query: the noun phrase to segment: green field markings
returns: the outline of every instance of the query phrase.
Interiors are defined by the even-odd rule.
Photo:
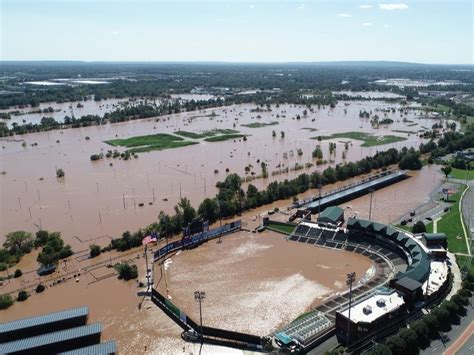
[[[214,129],[212,130],[204,131],[200,133],[191,132],[187,131],[182,131],[182,130],[174,132],[174,134],[184,137],[194,139],[200,139],[214,136],[224,134],[235,134],[239,133],[238,131],[231,129]]]
[[[204,139],[205,141],[210,142],[217,142],[236,139],[242,138],[247,136],[243,134],[223,134],[225,135],[221,135],[209,137]]]
[[[368,133],[362,132],[345,132],[341,133],[336,133],[329,136],[323,136],[313,137],[310,139],[325,140],[340,138],[344,138],[358,140],[365,142],[360,147],[369,147],[388,144],[407,140],[407,138],[398,136],[391,135],[377,136]]]
[[[274,125],[278,125],[280,123],[277,121],[273,121],[268,123],[262,122],[254,122],[247,124],[241,124],[241,126],[249,128],[260,128]]]
[[[186,146],[194,144],[197,144],[197,142],[186,141],[182,138],[169,134],[162,133],[160,134],[146,135],[142,136],[138,136],[122,139],[115,139],[104,141],[108,144],[114,146],[119,146],[129,148],[129,153],[136,153],[147,152],[155,150],[160,150],[177,148]]]

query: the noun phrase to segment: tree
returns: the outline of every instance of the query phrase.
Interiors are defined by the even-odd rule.
[[[42,246],[44,246],[48,240],[49,236],[49,232],[45,230],[40,230],[36,232],[36,237],[34,241],[34,244],[35,248]]]
[[[418,347],[417,342],[418,338],[416,333],[414,330],[407,328],[403,328],[399,333],[399,337],[405,341],[406,345],[406,350],[410,353],[415,353]]]
[[[20,269],[16,269],[14,273],[14,278],[18,278],[22,276],[22,271]]]
[[[173,232],[173,226],[172,222],[171,217],[162,211],[161,210],[158,217],[159,223],[159,227],[160,235],[167,237],[171,236]]]
[[[451,173],[452,169],[450,165],[446,165],[448,166],[443,166],[441,169],[443,173],[444,173],[446,178],[448,178],[449,174]]]
[[[65,176],[65,173],[63,169],[61,168],[60,168],[56,170],[56,174],[57,178],[61,178]]]
[[[422,317],[422,321],[426,323],[428,330],[429,328],[429,334],[431,338],[435,338],[436,337],[438,333],[439,323],[436,317],[431,313],[429,314],[427,314]]]
[[[423,319],[420,319],[410,324],[410,328],[415,332],[422,347],[427,346],[429,343],[429,335],[430,331],[426,323]]]
[[[45,286],[41,284],[37,284],[39,285],[37,286],[35,291],[37,292],[35,293],[41,293],[45,290]]]
[[[6,239],[3,245],[5,248],[9,250],[11,254],[19,254],[21,255],[30,252],[33,246],[33,240],[31,235],[32,234],[24,231],[17,231],[6,234]]]
[[[405,169],[412,170],[419,170],[422,168],[422,164],[419,158],[419,153],[414,152],[410,152],[410,153],[405,154],[401,159],[399,163],[399,168],[405,170]]]
[[[390,349],[393,354],[400,354],[404,353],[407,347],[406,343],[403,339],[398,336],[391,336],[386,342],[386,346]]]
[[[70,245],[64,245],[64,242],[61,237],[60,233],[54,232],[49,234],[48,239],[42,250],[38,255],[37,260],[40,263],[44,265],[56,264],[59,260],[67,257],[73,254],[72,250]]]
[[[100,246],[93,244],[91,245],[90,246],[90,257],[93,258],[99,256],[101,254],[101,250]]]
[[[389,347],[384,344],[377,343],[374,347],[367,350],[362,353],[362,355],[392,355],[392,352]]]
[[[130,265],[127,263],[120,263],[114,266],[119,275],[118,278],[127,281],[132,279],[136,279],[138,276],[138,270],[136,265]]]
[[[186,197],[182,197],[175,208],[176,214],[181,214],[182,216],[182,224],[181,226],[177,226],[178,228],[186,226],[196,217],[196,211],[191,205],[190,201]]]
[[[12,298],[9,294],[3,294],[1,295],[0,296],[0,310],[3,310],[9,308],[13,303],[14,302]]]
[[[22,302],[28,299],[29,295],[26,291],[23,290],[19,292],[17,297],[17,301]]]
[[[199,206],[198,211],[199,216],[205,220],[207,220],[211,223],[212,223],[218,219],[219,215],[219,205],[216,199],[213,199],[207,198],[203,200]]]
[[[425,233],[426,231],[426,227],[424,223],[420,220],[421,221],[417,221],[412,228],[412,232],[415,234],[420,233]]]

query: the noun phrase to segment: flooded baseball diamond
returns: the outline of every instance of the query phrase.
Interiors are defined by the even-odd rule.
[[[272,181],[292,178],[303,172],[322,171],[327,164],[294,170],[295,164],[316,163],[310,154],[318,144],[322,147],[324,158],[336,162],[353,161],[391,147],[418,146],[424,140],[416,134],[395,133],[391,130],[407,130],[407,124],[417,124],[415,130],[430,126],[438,120],[417,118],[412,110],[406,116],[411,123],[403,122],[399,112],[387,112],[387,117],[393,118],[394,124],[374,129],[368,119],[358,117],[361,110],[378,110],[400,106],[379,101],[355,101],[336,105],[333,109],[325,108],[304,114],[305,107],[292,105],[273,106],[272,111],[252,112],[256,105],[250,104],[217,108],[198,112],[190,112],[150,119],[82,128],[49,131],[1,139],[1,205],[0,242],[4,242],[4,234],[14,230],[36,231],[40,228],[62,232],[64,240],[76,250],[86,249],[92,240],[99,245],[107,245],[109,240],[127,230],[133,231],[154,221],[160,210],[170,212],[180,196],[188,197],[196,207],[205,197],[214,196],[216,182],[224,180],[228,172],[244,176],[260,175],[260,161],[267,164],[270,175],[267,179],[257,178],[251,182],[261,190]],[[170,133],[180,130],[200,132],[217,128],[234,129],[249,136],[246,142],[241,139],[212,143],[203,141],[191,146],[139,154],[139,158],[130,160],[104,159],[94,162],[90,161],[90,155],[114,149],[103,141],[118,137],[123,138],[156,133]],[[344,144],[338,143],[335,155],[329,156],[329,140],[317,141],[308,138],[347,131],[361,131],[379,135],[394,134],[407,138],[405,141],[372,147],[361,147],[362,141],[351,140],[343,160]],[[257,122],[278,124],[261,128],[250,128],[241,125]],[[59,167],[65,171],[65,177],[57,180],[55,172]],[[272,175],[288,166],[290,171]],[[245,167],[251,167],[250,171],[246,174]],[[280,132],[284,132],[285,138],[280,138]],[[297,154],[298,149],[302,150],[302,155]],[[277,137],[271,136],[274,129]],[[337,139],[333,142],[349,141]]]

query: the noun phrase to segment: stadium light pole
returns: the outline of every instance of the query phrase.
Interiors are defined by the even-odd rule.
[[[350,343],[350,318],[351,312],[352,292],[352,285],[355,280],[355,276],[356,276],[355,272],[352,272],[347,274],[346,284],[350,286],[349,299],[348,318],[347,338],[347,343],[348,347]]]
[[[373,193],[375,190],[372,188],[371,187],[368,191],[370,194],[370,198],[369,215],[369,220],[371,220],[372,207],[372,203]]]
[[[200,323],[200,333],[201,342],[200,347],[199,354],[201,354],[201,352],[203,344],[203,335],[202,316],[202,302],[205,298],[205,292],[203,291],[195,291],[194,293],[195,301],[199,303]]]

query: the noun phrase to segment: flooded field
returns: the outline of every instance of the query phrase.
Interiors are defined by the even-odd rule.
[[[134,231],[155,221],[160,209],[170,213],[180,196],[188,197],[196,207],[203,198],[216,195],[215,182],[225,180],[227,170],[242,176],[259,175],[262,160],[267,164],[270,177],[266,179],[256,179],[252,183],[259,188],[264,188],[272,181],[294,177],[303,172],[322,171],[328,165],[321,165],[292,172],[295,164],[315,163],[310,153],[319,144],[325,158],[334,162],[353,161],[391,147],[418,146],[423,140],[415,134],[393,133],[392,130],[418,130],[423,126],[430,127],[436,120],[418,118],[409,112],[406,117],[413,123],[403,122],[399,112],[388,112],[386,117],[394,119],[393,124],[374,129],[368,119],[359,118],[360,110],[380,110],[398,106],[375,101],[342,103],[333,109],[325,108],[304,114],[305,107],[290,105],[273,106],[272,111],[252,112],[256,105],[242,105],[173,115],[164,117],[102,126],[44,132],[8,138],[1,141],[0,161],[1,181],[0,243],[4,241],[4,234],[14,230],[36,231],[40,228],[63,232],[63,237],[76,251],[87,249],[92,241],[105,246],[110,240],[126,230]],[[123,138],[156,133],[172,133],[178,130],[201,132],[215,128],[234,129],[248,136],[247,141],[237,140],[212,143],[199,140],[199,144],[180,148],[139,154],[139,158],[130,160],[108,159],[91,162],[90,156],[114,148],[103,142],[108,139]],[[406,137],[406,141],[373,147],[361,147],[361,141],[352,140],[343,158],[344,144],[338,143],[336,153],[329,157],[329,140],[318,142],[310,137],[348,131],[361,131],[378,135],[391,134]],[[248,128],[241,124],[278,122],[262,128]],[[57,179],[55,172],[58,167],[65,171],[65,178]],[[289,166],[290,172],[271,176],[272,172],[278,171]],[[418,201],[426,196],[421,194],[409,197]],[[246,175],[245,166],[252,166]],[[334,139],[336,143],[349,139]],[[271,136],[274,129],[277,137]],[[296,154],[299,148],[303,155]]]
[[[288,241],[280,234],[267,231],[260,234],[243,232],[222,238],[222,243],[211,241],[194,250],[181,252],[165,262],[166,278],[161,280],[160,285],[161,292],[165,295],[168,288],[170,300],[194,320],[199,320],[199,310],[194,299],[194,290],[205,290],[206,296],[203,307],[203,322],[210,326],[262,335],[267,335],[311,308],[313,308],[335,292],[346,290],[345,280],[347,272],[356,271],[358,281],[368,272],[372,264],[370,259],[358,254],[315,247],[305,244]],[[160,272],[155,270],[157,280]]]
[[[92,97],[85,101],[59,103],[53,102],[39,104],[37,107],[27,107],[23,108],[15,107],[0,110],[0,113],[5,113],[19,111],[23,114],[19,115],[11,115],[11,119],[7,120],[3,119],[1,121],[6,122],[9,128],[15,123],[19,125],[27,123],[40,124],[42,117],[52,117],[58,122],[63,122],[65,116],[80,118],[81,116],[90,115],[96,115],[103,116],[105,113],[113,111],[127,105],[134,105],[138,103],[143,103],[143,101],[128,98],[120,99],[106,99],[99,101],[94,101]],[[154,103],[159,104],[161,99],[156,99],[147,101],[151,104]],[[54,112],[34,112],[40,110],[48,110],[49,108],[53,108]]]

